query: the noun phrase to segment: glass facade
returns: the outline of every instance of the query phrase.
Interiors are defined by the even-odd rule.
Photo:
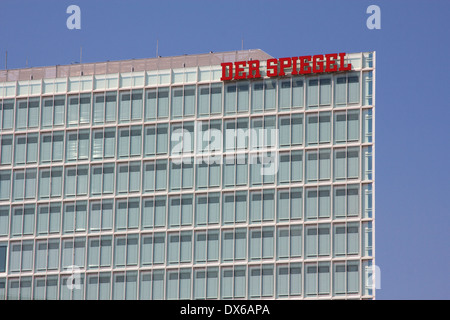
[[[218,66],[22,81],[0,83],[0,299],[235,299],[374,298],[374,293],[367,280],[369,267],[374,263],[374,52],[349,55],[354,70],[343,73],[258,79],[254,81],[220,82],[221,70]]]

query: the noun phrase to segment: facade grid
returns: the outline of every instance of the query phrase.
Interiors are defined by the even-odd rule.
[[[262,79],[222,82],[220,61],[210,65],[201,62],[203,55],[194,56],[198,66],[181,67],[170,64],[171,68],[109,73],[100,73],[10,80],[7,75],[0,84],[0,299],[355,299],[374,299],[375,291],[370,281],[375,260],[374,248],[375,52],[347,54],[347,61],[352,63],[352,71],[271,78],[262,71]],[[246,57],[271,58],[259,49],[250,52],[224,53],[217,56],[224,61]],[[269,164],[275,166],[275,171],[265,172]]]

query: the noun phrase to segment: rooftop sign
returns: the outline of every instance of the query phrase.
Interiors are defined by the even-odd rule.
[[[345,59],[346,53],[331,53],[331,54],[308,56],[275,59],[267,59],[266,74],[269,77],[285,76],[287,70],[292,75],[298,75],[335,72],[340,71],[347,71],[351,70],[352,65],[349,63],[345,66]],[[248,61],[241,61],[221,63],[222,69],[222,75],[221,80],[223,81],[247,79],[254,79],[261,78],[260,67],[260,60],[250,60]]]

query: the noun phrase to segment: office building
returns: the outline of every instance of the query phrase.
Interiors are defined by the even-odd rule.
[[[230,52],[33,68],[0,71],[0,299],[373,299],[375,294],[370,278],[374,262],[374,176],[375,52],[344,54],[342,60],[334,59],[335,66],[347,66],[349,70],[332,69],[332,55],[266,62],[274,58],[259,49]],[[220,64],[228,62],[241,79],[221,80],[229,72]],[[268,76],[269,67],[275,70],[283,65],[285,74]],[[259,77],[253,68],[258,60]]]

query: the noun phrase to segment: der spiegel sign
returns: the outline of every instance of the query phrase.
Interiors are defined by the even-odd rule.
[[[268,59],[266,66],[266,75],[270,77],[285,76],[288,69],[291,75],[298,75],[347,71],[351,70],[351,63],[345,64],[345,59],[346,53],[331,53],[331,54],[295,57],[275,59]],[[222,75],[221,80],[223,81],[247,79],[254,79],[261,78],[260,67],[260,60],[251,60],[249,61],[242,61],[221,63],[222,69]]]

